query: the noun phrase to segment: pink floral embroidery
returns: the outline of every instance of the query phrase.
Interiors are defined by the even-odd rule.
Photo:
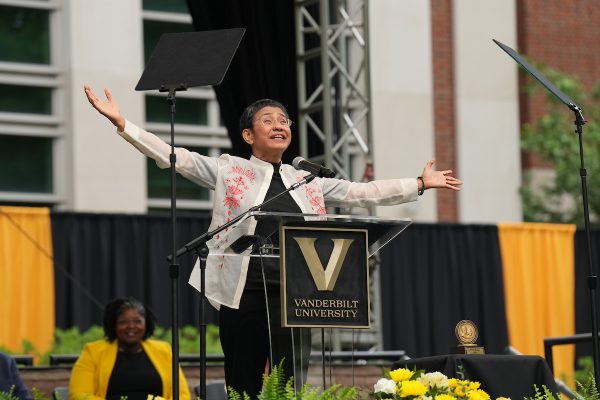
[[[231,214],[231,210],[239,208],[241,200],[244,198],[245,193],[249,188],[248,184],[252,185],[255,181],[255,172],[251,169],[238,166],[233,166],[230,171],[231,176],[225,179],[226,188],[225,197],[223,201],[223,205],[227,209],[228,221]]]
[[[307,197],[312,210],[316,214],[326,214],[326,209],[324,203],[324,199],[322,189],[319,185],[316,184],[314,180],[308,184],[303,186],[304,188],[305,194]],[[296,181],[301,181],[304,177],[302,176],[296,176]]]
[[[224,206],[229,209],[234,208],[238,208],[239,206],[239,202],[235,197],[231,196],[226,196],[224,200]],[[232,211],[228,211],[228,215],[230,215]]]
[[[231,173],[243,176],[249,179],[252,184],[254,183],[255,177],[255,173],[253,169],[241,167],[242,166],[233,166],[231,169]]]
[[[232,166],[226,179],[225,180],[225,195],[223,201],[223,205],[227,211],[227,222],[231,222],[232,210],[238,209],[250,185],[255,185],[255,171],[251,168],[246,168],[239,166]],[[224,265],[222,261],[218,268],[223,268]],[[226,237],[224,242],[228,243],[228,237]],[[228,231],[227,227],[224,232]]]

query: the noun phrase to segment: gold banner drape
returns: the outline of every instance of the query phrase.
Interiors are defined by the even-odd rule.
[[[547,337],[569,335],[575,333],[574,298],[574,235],[576,229],[575,225],[532,223],[521,224],[498,224],[499,238],[502,258],[506,309],[510,345],[524,354],[533,354],[543,356],[543,339]],[[575,350],[573,345],[555,346],[553,353],[555,376],[572,380]]]
[[[52,344],[55,325],[54,296],[54,275],[52,257],[52,244],[49,208],[11,207],[1,206],[0,211],[0,292],[2,296],[0,303],[0,345],[12,351],[21,351],[23,339],[29,341],[40,354],[47,352]]]

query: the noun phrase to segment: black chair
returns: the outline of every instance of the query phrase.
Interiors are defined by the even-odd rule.
[[[66,365],[73,365],[77,360],[79,356],[78,354],[51,354],[49,357],[49,361],[51,366]]]
[[[20,365],[29,366],[33,366],[33,356],[29,355],[11,355],[11,357],[15,360],[16,364]]]
[[[227,400],[227,395],[226,388],[224,380],[215,380],[206,384],[206,399],[201,400]],[[196,385],[194,389],[195,396],[200,398],[200,385]]]

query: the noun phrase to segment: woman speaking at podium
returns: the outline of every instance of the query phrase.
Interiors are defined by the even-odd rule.
[[[284,370],[289,377],[293,375],[293,354],[302,358],[306,367],[310,350],[310,331],[303,329],[302,346],[293,348],[291,330],[279,325],[279,264],[274,262],[246,256],[226,257],[216,254],[209,254],[206,267],[206,298],[219,309],[220,337],[225,356],[225,383],[241,393],[245,390],[252,398],[260,391],[266,364],[277,365],[284,358]],[[282,156],[292,141],[291,127],[292,123],[285,107],[277,101],[263,98],[246,107],[240,119],[240,129],[243,139],[250,145],[252,156],[246,159],[224,154],[217,158],[204,156],[181,148],[175,148],[177,172],[198,185],[214,190],[213,212],[210,230],[221,226],[250,208],[279,193],[308,174],[282,162]],[[416,200],[426,189],[439,188],[459,190],[462,182],[451,175],[452,170],[438,171],[433,170],[434,160],[430,160],[419,177],[402,179],[378,180],[366,183],[359,183],[333,178],[318,178],[270,203],[263,211],[323,214],[328,206],[351,207],[366,207],[376,205],[393,205]],[[153,159],[160,168],[169,168],[170,145],[151,133],[145,131],[123,117],[109,90],[105,89],[106,100],[99,99],[88,86],[84,86],[85,93],[92,106],[116,126],[118,134],[147,156]],[[268,222],[247,221],[248,223],[227,234],[217,235],[208,243],[210,248],[226,246],[242,235],[258,235],[269,230]],[[190,284],[200,290],[200,271],[197,263],[190,278]]]

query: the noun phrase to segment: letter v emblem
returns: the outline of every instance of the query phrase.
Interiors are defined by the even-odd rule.
[[[332,239],[334,246],[326,268],[324,268],[317,253],[314,243],[318,239],[303,237],[295,237],[294,239],[298,244],[306,261],[313,279],[319,291],[332,291],[335,286],[338,277],[349,248],[354,239]]]

